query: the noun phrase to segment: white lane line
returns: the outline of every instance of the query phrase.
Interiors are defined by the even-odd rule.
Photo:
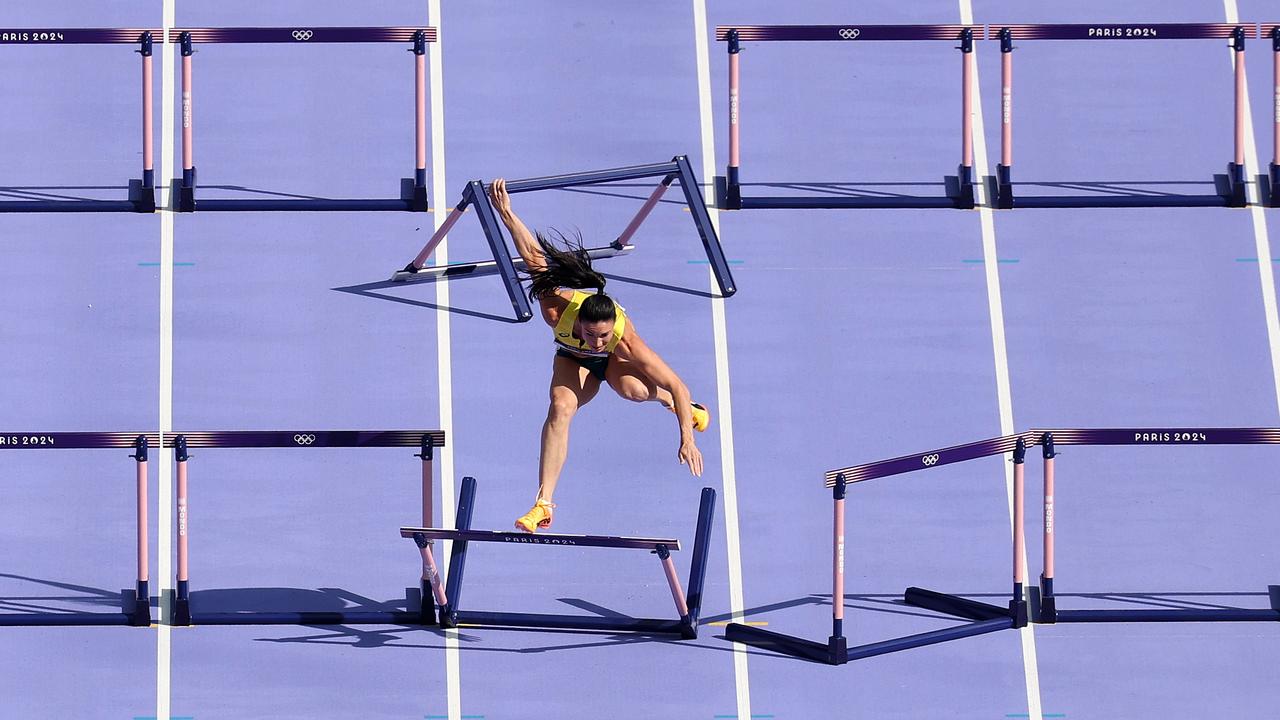
[[[156,173],[156,183],[159,189],[160,238],[159,427],[162,437],[172,429],[173,294],[174,218],[170,188],[174,162],[174,45],[168,42],[169,31],[175,24],[175,0],[163,0],[162,36],[160,46],[162,97],[161,149],[159,166]],[[162,447],[155,450],[159,463],[157,478],[158,491],[157,538],[158,561],[156,586],[161,597],[160,618],[157,624],[156,713],[157,720],[169,720],[171,709],[171,610],[168,599],[174,589],[171,560],[173,527],[172,506],[173,498],[171,453]]]
[[[1247,183],[1259,270],[1264,311],[1272,365],[1273,388],[1276,394],[1277,407],[1280,407],[1280,313],[1278,313],[1271,251],[1268,239],[1269,234],[1266,219],[1266,214],[1261,206],[1260,187],[1255,183]],[[1246,178],[1254,178],[1261,170],[1248,92],[1246,83],[1246,92],[1244,98],[1245,132],[1245,154],[1244,158]],[[1223,0],[1227,23],[1239,23],[1237,3],[1233,0]],[[1235,51],[1229,48],[1231,61],[1234,68]]]
[[[431,129],[431,202],[435,230],[442,225],[451,205],[446,191],[442,47],[445,35],[442,20],[440,0],[428,0],[428,23],[437,27],[437,41],[428,44]],[[454,438],[453,432],[450,315],[446,309],[436,312],[438,388],[440,428],[446,432],[447,443],[439,451],[440,502],[443,527],[453,527],[455,523]],[[445,630],[445,656],[447,713],[449,720],[462,720],[458,629]],[[449,308],[449,279],[442,277],[435,284],[437,305],[441,308]],[[432,262],[437,265],[448,264],[448,240],[446,236],[434,252]],[[450,555],[449,543],[443,545],[442,575],[447,578]],[[423,602],[433,602],[429,595],[424,595]]]
[[[725,518],[730,608],[734,621],[744,622],[744,600],[738,510],[726,318],[724,308],[725,300],[719,294],[713,270],[709,268],[709,281],[714,296],[711,301],[717,381],[717,419],[721,445],[723,498],[722,505]],[[694,25],[701,133],[702,177],[704,182],[713,178],[716,170],[708,39],[705,0],[693,0]],[[733,654],[738,720],[751,720],[749,681],[746,645],[733,643]],[[718,211],[712,202],[708,202],[708,210],[715,232],[720,233]]]
[[[993,211],[985,195],[985,185],[979,180],[975,188],[978,197],[984,261],[997,388],[1001,435],[1009,435],[1016,432],[1014,424],[1001,290]],[[1027,624],[1020,632],[1029,720],[1043,720],[1037,656],[1033,624]],[[975,163],[978,176],[989,169],[978,72],[973,72],[972,98]],[[1005,463],[1007,500],[1010,520],[1011,537],[1013,532],[1013,464]],[[971,0],[958,0],[962,24],[974,24]],[[978,43],[969,59],[976,67]],[[1024,552],[1022,575],[1029,581]]]

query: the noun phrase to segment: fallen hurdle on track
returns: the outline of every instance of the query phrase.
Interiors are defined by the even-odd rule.
[[[433,448],[444,446],[445,433],[437,430],[331,431],[302,430],[298,431],[220,431],[165,434],[164,447],[174,449],[176,469],[177,541],[177,587],[173,607],[172,625],[237,625],[282,624],[327,625],[345,624],[431,624],[430,603],[419,600],[420,608],[409,607],[406,611],[289,611],[277,612],[247,611],[203,612],[194,607],[190,595],[188,552],[190,521],[188,501],[188,470],[191,448],[307,448],[418,447],[422,468],[422,516],[428,523],[432,515],[432,482]],[[421,585],[412,592],[422,593]],[[415,599],[410,593],[409,604]]]
[[[744,26],[717,26],[715,40],[727,42],[729,69],[729,159],[725,177],[716,177],[717,205],[724,209],[783,208],[951,208],[970,209],[974,207],[972,134],[973,39],[982,35],[982,25],[786,25]],[[918,196],[887,193],[869,194],[857,197],[743,196],[740,181],[740,156],[739,123],[741,112],[739,81],[739,59],[742,41],[830,41],[859,43],[873,41],[956,41],[961,54],[961,159],[957,175],[944,177],[945,196]]]
[[[394,282],[411,282],[433,281],[441,277],[475,276],[500,273],[517,320],[524,323],[534,315],[517,276],[517,269],[525,270],[523,260],[511,256],[499,221],[488,196],[488,186],[480,180],[472,180],[463,190],[461,200],[414,259],[390,278]],[[583,186],[659,176],[660,182],[621,234],[610,245],[586,249],[592,260],[622,255],[633,251],[632,238],[673,181],[679,181],[688,207],[723,297],[728,297],[737,292],[732,276],[705,204],[699,185],[686,156],[673,157],[670,162],[508,181],[506,185],[509,194]],[[494,260],[430,266],[425,263],[462,215],[473,205],[480,222]]]
[[[1145,608],[1097,610],[1091,609],[1060,610],[1056,608],[1055,583],[1055,544],[1056,528],[1059,524],[1059,508],[1055,474],[1056,445],[1162,445],[1187,445],[1280,444],[1280,428],[1162,428],[1114,429],[1063,429],[1030,431],[1042,444],[1044,465],[1043,546],[1043,570],[1038,591],[1032,587],[1032,610],[1034,622],[1041,623],[1097,622],[1210,622],[1233,621],[1280,621],[1280,584],[1268,586],[1269,609],[1256,609],[1213,607],[1149,609]]]
[[[141,78],[142,178],[129,180],[127,200],[56,199],[48,197],[50,190],[60,192],[68,188],[25,187],[21,186],[0,187],[1,193],[30,196],[34,199],[0,201],[0,212],[154,212],[156,208],[153,159],[153,117],[152,63],[154,38],[163,36],[161,29],[129,28],[74,28],[70,29],[5,29],[0,36],[0,46],[22,45],[119,44],[136,44],[142,61]]]
[[[472,530],[471,524],[477,482],[472,476],[463,479],[456,517],[457,529],[401,527],[400,535],[415,541],[422,555],[424,574],[429,580],[430,595],[424,589],[424,608],[431,597],[439,607],[439,624],[446,628],[466,625],[673,634],[689,639],[696,638],[716,494],[712,488],[702,489],[686,594],[682,590],[670,552],[680,549],[678,539],[665,539]],[[659,557],[677,609],[678,619],[626,618],[465,610],[459,607],[468,546],[472,542],[489,542],[549,546],[588,547],[649,550]],[[441,585],[432,548],[433,540],[452,540],[447,581]]]
[[[833,488],[834,509],[832,554],[833,558],[832,633],[825,643],[731,622],[726,631],[726,639],[813,661],[837,665],[860,659],[1002,630],[1023,627],[1028,623],[1028,606],[1025,598],[1023,573],[1025,546],[1023,532],[1024,461],[1027,444],[1024,435],[1012,435],[826,472],[826,486]],[[1013,464],[1013,592],[1007,608],[953,595],[915,587],[906,588],[903,601],[910,605],[969,620],[967,624],[848,648],[843,626],[845,527],[845,498],[847,485],[883,477],[922,470],[1011,452]]]
[[[1256,26],[1251,23],[1177,23],[1131,24],[1097,23],[1098,24],[988,25],[988,38],[999,40],[1002,62],[1001,93],[1001,157],[995,179],[995,206],[1004,209],[1023,207],[1061,208],[1096,207],[1191,207],[1198,206],[1243,207],[1247,205],[1244,165],[1245,81],[1245,38],[1256,35]],[[1234,154],[1225,175],[1214,177],[1215,194],[1141,193],[1116,193],[1113,186],[1107,185],[1108,194],[1043,196],[1015,195],[1012,177],[1012,55],[1015,41],[1050,40],[1135,41],[1184,40],[1188,39],[1230,39],[1234,57],[1235,97],[1234,104]]]
[[[170,31],[169,41],[180,45],[181,56],[182,150],[182,178],[174,181],[179,193],[178,209],[185,212],[200,211],[427,211],[426,172],[426,43],[436,41],[436,29],[432,27],[321,27],[299,28],[267,27],[229,27],[225,28],[175,28]],[[354,43],[410,42],[415,62],[415,177],[401,179],[399,199],[339,199],[317,198],[255,199],[196,199],[197,172],[194,160],[192,58],[195,43],[272,43],[295,44]]]
[[[121,611],[114,613],[38,612],[0,613],[0,626],[97,626],[122,625],[147,627],[151,624],[148,566],[148,448],[159,446],[159,436],[153,433],[105,432],[15,432],[0,434],[0,450],[40,450],[124,448],[133,448],[136,468],[137,526],[136,535],[137,579],[135,588],[121,591]]]

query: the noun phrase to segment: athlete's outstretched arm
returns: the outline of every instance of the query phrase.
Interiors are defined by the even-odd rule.
[[[692,474],[701,477],[703,469],[703,458],[694,440],[690,392],[682,380],[663,360],[659,355],[646,344],[632,328],[628,328],[627,333],[614,352],[623,359],[633,363],[649,380],[668,391],[672,398],[673,410],[678,418],[680,439],[678,454],[679,462],[688,466]]]
[[[546,270],[545,257],[541,247],[534,236],[515,213],[512,208],[510,196],[506,189],[505,179],[500,178],[493,181],[490,187],[489,194],[495,209],[512,237],[518,252],[530,272]]]

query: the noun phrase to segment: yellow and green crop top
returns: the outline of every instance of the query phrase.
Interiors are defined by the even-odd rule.
[[[574,290],[567,306],[563,311],[554,329],[554,340],[558,348],[562,348],[580,356],[595,357],[606,357],[613,352],[623,336],[626,325],[626,315],[624,309],[614,301],[614,306],[616,317],[612,335],[604,351],[594,351],[587,349],[583,341],[573,335],[582,302],[593,293]]]

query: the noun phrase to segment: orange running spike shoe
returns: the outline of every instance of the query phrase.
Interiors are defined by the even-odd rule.
[[[532,509],[515,521],[515,528],[533,534],[537,529],[550,527],[553,519],[553,509],[557,506],[545,500],[538,499]]]

